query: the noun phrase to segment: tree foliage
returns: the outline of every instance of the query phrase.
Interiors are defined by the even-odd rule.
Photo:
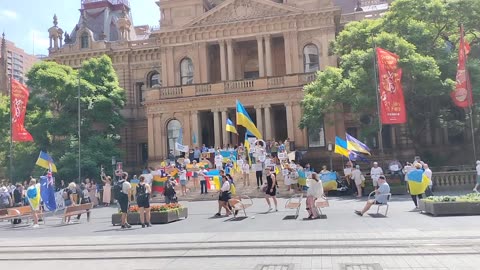
[[[123,124],[123,119],[120,112],[125,103],[125,92],[119,85],[118,78],[113,68],[110,58],[106,56],[86,60],[79,69],[75,70],[70,67],[47,61],[35,64],[27,74],[30,93],[30,99],[27,110],[26,123],[27,130],[33,135],[35,142],[31,143],[16,143],[14,159],[14,179],[18,181],[42,171],[34,165],[40,150],[47,151],[54,159],[59,170],[57,179],[61,178],[70,181],[78,178],[78,94],[80,90],[81,139],[82,177],[98,177],[101,164],[109,164],[112,156],[121,157],[121,151],[116,147],[120,137],[119,131]],[[8,106],[4,106],[0,104],[0,117],[8,119]],[[8,167],[7,160],[0,160],[2,167]],[[9,129],[2,120],[2,132]],[[5,153],[9,150],[2,144],[0,151]]]
[[[325,115],[333,111],[341,104],[350,106],[353,112],[375,115],[376,102],[374,58],[374,47],[377,46],[398,54],[400,58],[399,64],[403,71],[402,81],[408,115],[408,124],[411,136],[415,137],[424,131],[427,119],[435,126],[464,123],[464,112],[454,107],[449,95],[454,87],[457,61],[458,57],[459,24],[463,22],[466,32],[466,37],[473,47],[469,60],[469,68],[476,97],[480,92],[480,68],[475,51],[479,51],[480,29],[477,21],[480,14],[480,1],[472,0],[445,1],[441,0],[395,0],[384,17],[373,20],[364,20],[347,24],[332,44],[332,52],[339,57],[339,68],[330,68],[318,73],[317,80],[306,86],[303,107],[305,112],[300,127],[314,128],[318,127]],[[375,121],[371,123],[363,123],[362,130],[372,133],[377,132]],[[372,134],[361,134],[367,136]]]

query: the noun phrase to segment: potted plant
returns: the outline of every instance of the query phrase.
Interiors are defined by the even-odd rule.
[[[177,203],[171,203],[173,204],[153,205],[151,207],[151,224],[164,224],[179,220],[180,219],[184,219],[188,217],[188,208],[184,207]],[[140,225],[140,218],[139,209],[137,205],[129,207],[129,212],[127,216],[128,223],[132,225]],[[112,214],[112,225],[120,225],[121,221],[121,213]]]
[[[430,214],[434,216],[447,215],[480,215],[480,194],[474,193],[460,196],[431,196],[424,199],[420,200],[419,205],[420,210],[424,213]]]

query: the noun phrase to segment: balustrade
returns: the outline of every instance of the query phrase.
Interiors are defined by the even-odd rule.
[[[446,191],[451,190],[472,189],[476,182],[476,171],[455,171],[453,172],[443,172],[433,173],[432,178],[434,189],[439,190]]]
[[[225,82],[224,86],[225,88],[225,92],[232,92],[249,90],[253,88],[254,86],[254,80],[242,80],[240,81],[231,81]]]
[[[272,87],[284,86],[284,81],[285,81],[283,76],[281,77],[274,77],[268,78],[268,86],[269,88]]]
[[[161,88],[160,91],[160,98],[162,99],[169,98],[182,97],[183,93],[183,88],[181,87],[168,87],[164,88]]]
[[[195,92],[197,96],[202,95],[210,95],[211,93],[211,84],[202,84],[198,85],[195,85]]]

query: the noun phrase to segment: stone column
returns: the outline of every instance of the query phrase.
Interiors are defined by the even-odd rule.
[[[200,144],[199,126],[198,115],[198,111],[192,111],[190,112],[191,120],[191,136],[192,138],[195,133],[196,141],[194,144],[192,140],[192,146],[199,146]]]
[[[272,140],[272,127],[271,110],[271,106],[272,105],[268,104],[264,106],[265,116],[265,140]]]
[[[265,76],[265,70],[263,44],[263,37],[259,36],[258,38],[257,36],[257,47],[258,55],[259,73],[259,77],[261,78]]]
[[[302,67],[301,69],[301,64],[299,52],[298,41],[298,33],[296,32],[291,32],[290,35],[291,47],[292,67],[292,73],[303,73],[304,71]]]
[[[266,72],[269,77],[273,75],[272,59],[271,44],[271,36],[267,35],[269,36],[265,36],[265,41],[266,59]]]
[[[162,143],[163,135],[161,127],[162,115],[160,114],[155,114],[153,117],[153,146],[152,144],[153,150],[153,156],[154,160],[159,160],[161,156],[162,152]]]
[[[285,104],[286,110],[287,128],[287,135],[291,142],[295,140],[294,137],[295,130],[294,129],[293,116],[292,105],[294,105],[290,102],[286,103]]]
[[[286,74],[292,74],[292,70],[291,53],[292,53],[290,43],[290,34],[287,32],[283,34],[284,40],[285,59],[286,70]]]
[[[228,64],[228,79],[231,80],[235,80],[234,60],[233,49],[233,41],[231,40],[227,40],[227,46]]]
[[[257,105],[253,107],[256,109],[256,124],[257,128],[260,132],[261,135],[262,133],[262,137],[264,137],[263,130],[263,126],[262,107],[261,105]]]
[[[155,158],[155,142],[154,137],[155,139],[154,126],[154,121],[155,115],[151,114],[148,114],[147,117],[147,122],[148,142],[148,159],[150,160],[154,160]]]
[[[220,124],[219,113],[218,109],[212,109],[213,116],[214,120],[214,146],[215,148],[220,147],[221,141],[221,135],[220,137],[221,131]]]
[[[220,57],[221,75],[221,79],[222,81],[226,81],[227,79],[227,69],[226,62],[225,47],[225,43],[224,39],[219,41]]]
[[[220,126],[220,130],[222,131],[222,144],[225,146],[230,143],[229,140],[229,132],[226,131],[225,128],[227,120],[227,108],[222,108],[221,111],[221,116],[222,122]]]
[[[168,81],[168,70],[167,65],[168,67],[167,60],[167,53],[165,48],[161,49],[161,74],[162,84],[161,84],[163,87],[170,86],[170,85]],[[147,87],[151,87],[148,84],[150,82],[147,82]]]

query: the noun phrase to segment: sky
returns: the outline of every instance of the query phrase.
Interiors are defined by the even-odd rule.
[[[48,37],[48,29],[53,26],[53,15],[56,14],[58,18],[58,26],[66,32],[70,33],[78,22],[80,14],[81,0],[0,0],[0,31],[5,33],[6,39],[14,42],[16,46],[22,48],[28,53],[38,55],[48,55],[49,40]],[[153,26],[159,25],[159,9],[154,0],[130,0],[134,25],[142,25],[147,24]]]

